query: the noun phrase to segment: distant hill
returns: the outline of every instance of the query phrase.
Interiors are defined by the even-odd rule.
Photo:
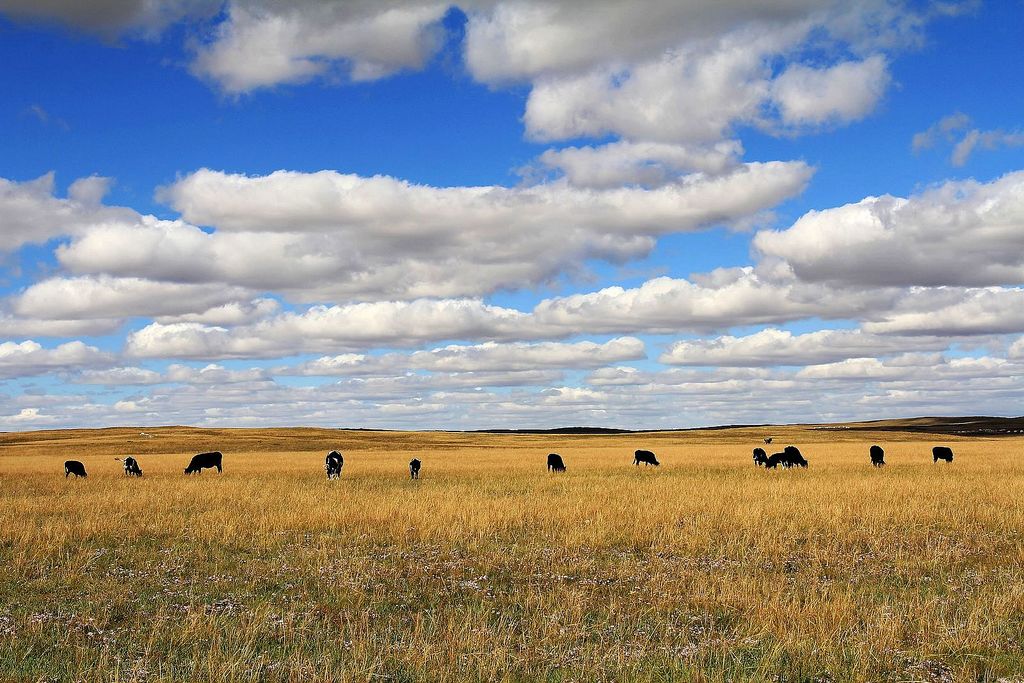
[[[957,417],[924,417],[813,425],[799,425],[812,430],[829,431],[833,430],[910,432],[970,436],[992,436],[1024,434],[1024,417],[961,416]],[[753,428],[765,428],[797,425],[737,424],[730,425],[677,429],[637,430],[613,428],[574,426],[544,429],[473,429],[471,433],[510,434],[620,434],[685,431],[689,432]]]
[[[635,430],[620,428],[613,428],[574,426],[542,429],[543,428],[531,428],[517,429],[499,428],[472,430],[467,433],[512,434],[630,434],[656,433],[665,432],[723,430],[740,428],[763,427],[768,425],[724,425],[716,426],[691,428],[641,429]]]
[[[613,428],[591,427],[558,427],[560,428],[538,429],[489,429],[471,430],[471,433],[512,434],[616,434],[635,433],[640,430],[633,430]]]
[[[929,433],[968,436],[995,436],[1024,434],[1024,417],[1007,417],[971,416],[969,417],[926,417],[871,421],[816,427],[821,430],[834,429],[846,429],[862,431],[891,431]]]

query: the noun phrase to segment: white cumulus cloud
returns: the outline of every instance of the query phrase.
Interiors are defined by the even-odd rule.
[[[832,122],[845,122],[861,119],[875,109],[877,103],[884,93],[890,80],[885,58],[880,55],[873,55],[862,61],[847,61],[820,70],[798,64],[792,65],[772,82],[773,99],[780,111],[782,123],[786,125],[817,125]]]
[[[871,197],[841,207],[808,212],[786,230],[758,232],[753,245],[762,256],[782,258],[801,280],[860,286],[1014,285],[1024,283],[1024,172],[1018,170],[988,183],[973,181],[950,181],[908,198],[887,196]]]
[[[257,2],[233,2],[229,4],[226,19],[218,26],[213,40],[199,48],[191,68],[194,73],[214,81],[226,92],[236,94],[287,83],[300,83],[341,70],[353,81],[375,80],[403,69],[419,69],[436,50],[440,40],[437,25],[448,7],[445,2],[396,2],[389,0],[349,0],[345,2],[307,1],[285,3]]]
[[[410,354],[396,353],[373,355],[351,353],[320,357],[292,368],[280,368],[276,372],[312,376],[382,374],[418,370],[455,373],[480,372],[520,372],[538,369],[575,369],[599,367],[610,363],[647,358],[642,340],[630,337],[619,337],[603,343],[586,341],[570,343],[561,342],[457,344],[414,352]]]
[[[323,352],[356,352],[376,347],[403,347],[445,340],[468,339],[499,341],[550,339],[586,334],[703,332],[745,325],[775,323],[810,317],[838,318],[855,316],[893,303],[889,292],[847,292],[759,275],[751,267],[717,271],[696,281],[663,277],[654,279],[634,288],[609,287],[595,292],[544,299],[528,312],[487,304],[478,299],[426,299],[313,306],[302,311],[281,313],[253,324],[230,328],[193,323],[151,324],[128,335],[125,352],[140,358],[198,358],[202,359],[266,357]],[[353,357],[342,355],[344,366],[356,362]]]
[[[55,197],[55,174],[49,173],[32,181],[18,182],[0,177],[0,252],[13,251],[26,244],[43,243],[55,237],[76,233],[87,226],[124,217],[132,212],[99,205],[99,201],[105,193],[108,186],[108,179],[95,177],[80,179],[71,185],[68,198]]]
[[[87,345],[80,341],[71,341],[47,349],[35,341],[28,340],[19,343],[11,341],[0,342],[0,378],[27,377],[62,370],[73,370],[100,365],[109,365],[112,361],[112,355],[100,351],[97,347]]]
[[[800,334],[773,328],[768,328],[744,337],[724,336],[715,338],[676,342],[659,358],[660,362],[672,365],[707,366],[731,366],[748,367],[786,365],[812,365],[868,356],[889,355],[906,351],[927,349],[944,350],[950,343],[945,339],[910,338],[866,333],[859,330],[821,330]]]
[[[747,163],[719,176],[693,174],[653,189],[634,187],[594,190],[557,182],[525,187],[430,187],[381,176],[369,178],[333,172],[305,173],[281,172],[255,177],[198,170],[161,193],[189,222],[141,218],[133,224],[100,224],[57,250],[58,260],[71,271],[195,283],[220,283],[262,291],[278,291],[298,301],[474,296],[546,282],[561,274],[575,274],[589,258],[621,263],[646,255],[661,235],[698,230],[720,224],[741,224],[802,190],[814,170],[800,162]],[[214,226],[210,233],[194,225]]]

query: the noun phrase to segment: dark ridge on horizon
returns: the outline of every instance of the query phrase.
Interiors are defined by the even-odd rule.
[[[736,424],[730,425],[683,428],[637,429],[574,426],[551,428],[524,428],[520,429],[504,428],[495,428],[468,430],[464,433],[520,434],[617,434],[673,432],[719,430],[744,428],[776,426],[780,425],[750,424]]]
[[[968,436],[1003,436],[1024,434],[1024,417],[964,416],[960,417],[922,417],[898,419],[865,421],[831,426],[819,426],[814,429],[847,429],[853,431],[896,431]]]
[[[640,429],[589,427],[565,427],[545,429],[534,428],[514,429],[490,429],[470,430],[473,433],[518,434],[622,434],[637,433],[710,431],[746,428],[765,428],[795,426],[804,426],[814,430],[828,431],[835,430],[866,431],[894,431],[969,436],[1003,436],[1024,434],[1024,417],[963,416],[951,417],[930,416],[928,417],[900,418],[831,423],[737,424],[684,428]]]
[[[620,428],[588,427],[573,427],[546,428],[525,428],[521,429],[503,428],[496,428],[468,430],[464,433],[516,434],[614,434],[635,433],[639,430],[632,430]]]

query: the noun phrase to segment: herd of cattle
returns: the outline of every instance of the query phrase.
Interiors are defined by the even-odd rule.
[[[184,474],[201,473],[202,469],[216,468],[219,474],[223,471],[222,463],[223,457],[222,453],[218,451],[197,454],[193,456],[189,464],[184,470]],[[115,460],[122,462],[125,476],[142,477],[143,472],[136,459],[130,455],[123,459],[115,458]],[[77,477],[88,477],[83,462],[75,460],[69,460],[64,463],[66,478],[73,474]]]
[[[789,468],[798,466],[805,468],[809,465],[807,461],[796,447],[788,446],[781,452],[767,455],[765,450],[759,447],[753,449],[753,460],[756,465],[771,469],[778,467]],[[941,460],[950,464],[953,460],[953,451],[947,446],[936,446],[932,448],[933,464]],[[872,445],[869,450],[870,463],[875,467],[881,467],[885,465],[884,456],[884,451],[879,445]],[[772,443],[772,438],[767,438],[763,441],[767,444]]]
[[[809,465],[807,461],[795,446],[788,446],[781,452],[768,456],[763,448],[755,448],[753,451],[753,460],[756,465],[768,468],[773,469],[780,465],[786,468],[797,466],[806,468]]]
[[[768,455],[764,449],[759,447],[753,449],[753,461],[756,465],[767,469],[801,467],[808,468],[808,462],[797,447],[791,445],[785,447],[783,451]],[[221,474],[223,455],[218,451],[196,454],[184,470],[184,474],[200,473],[204,469],[216,468]],[[333,450],[327,454],[324,465],[328,480],[340,478],[344,460],[340,452]],[[641,464],[659,466],[660,462],[652,451],[639,449],[634,452],[633,465]],[[122,459],[114,458],[122,463],[126,476],[141,477],[143,472],[136,459],[130,455]],[[69,460],[64,462],[65,476],[88,477],[84,464],[76,460]],[[561,454],[551,453],[547,455],[547,468],[549,472],[566,472],[566,466]],[[953,462],[953,451],[947,446],[937,446],[932,448],[933,464],[941,460],[948,463]],[[869,450],[870,463],[875,467],[885,466],[884,451],[879,445],[872,445]],[[419,459],[413,458],[409,464],[410,479],[418,479],[422,464]],[[765,445],[772,443],[772,437],[764,438]]]

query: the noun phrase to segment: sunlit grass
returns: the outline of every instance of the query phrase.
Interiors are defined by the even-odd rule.
[[[761,442],[759,430],[592,437],[366,433],[150,430],[158,436],[142,441],[130,430],[4,438],[0,469],[0,680],[576,680],[994,680],[1024,674],[1024,471],[1020,459],[1024,440],[943,440],[957,451],[953,465],[931,464],[931,440],[915,435],[808,431],[790,427],[775,442],[798,444],[811,464],[807,470],[769,472],[753,467],[749,450]],[[185,477],[181,472],[192,453],[216,447],[225,452],[225,473]],[[325,481],[322,458],[330,447],[346,453],[341,481]],[[114,456],[136,454],[146,476],[126,480]],[[64,480],[62,462],[71,457],[86,463],[88,480]],[[632,449],[654,449],[663,467],[632,467]],[[886,446],[887,468],[872,469],[866,449],[873,442]],[[544,457],[553,450],[565,457],[567,473],[547,474]],[[420,481],[409,481],[407,463],[414,455],[424,462]]]

